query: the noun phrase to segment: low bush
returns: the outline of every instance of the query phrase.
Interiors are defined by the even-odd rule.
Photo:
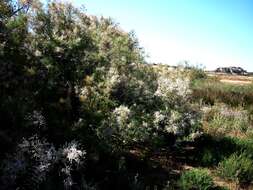
[[[244,153],[242,154],[233,154],[229,157],[226,159],[224,159],[220,164],[219,162],[218,172],[220,176],[226,179],[231,180],[235,180],[240,184],[244,183],[248,183],[252,182],[253,178],[253,161]]]
[[[190,70],[190,74],[191,80],[192,80],[207,79],[208,77],[204,70],[200,68],[194,67],[193,66]]]
[[[191,169],[193,170],[186,171],[182,174],[178,182],[178,186],[183,190],[197,189],[198,190],[206,190],[211,189],[214,185],[212,178],[209,176],[207,170],[203,169]]]

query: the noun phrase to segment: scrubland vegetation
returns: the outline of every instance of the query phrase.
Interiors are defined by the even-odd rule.
[[[144,51],[139,45],[134,33],[126,33],[110,19],[91,16],[67,3],[52,2],[46,5],[36,1],[17,4],[12,1],[5,0],[0,2],[0,111],[0,142],[1,152],[0,189],[47,189],[165,189],[199,190],[220,189],[252,189],[253,175],[253,103],[253,85],[241,86],[224,84],[212,77],[207,76],[203,70],[192,67],[179,67],[172,70],[166,66],[159,65],[155,67],[145,62]]]

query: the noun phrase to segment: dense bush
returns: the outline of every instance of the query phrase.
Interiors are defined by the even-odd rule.
[[[190,77],[192,81],[201,80],[207,79],[208,77],[208,76],[204,70],[203,68],[199,67],[195,66],[197,67],[190,67]]]
[[[180,189],[185,190],[189,190],[193,189],[200,190],[207,190],[211,189],[214,185],[212,178],[209,175],[206,169],[193,169],[192,170],[186,171],[182,174],[178,182],[178,185]]]
[[[190,104],[188,100],[191,93],[189,76],[184,69],[175,70],[175,76],[163,67],[158,72],[145,63],[143,51],[140,47],[134,33],[126,33],[110,19],[91,16],[67,3],[53,1],[44,5],[38,1],[26,1],[22,3],[5,0],[0,2],[1,19],[0,24],[0,86],[1,90],[0,101],[0,121],[1,125],[0,136],[3,140],[0,145],[2,151],[1,160],[5,165],[1,172],[1,186],[8,188],[19,188],[48,189],[50,185],[56,189],[70,188],[87,186],[86,179],[93,180],[93,173],[85,174],[85,163],[80,161],[85,158],[89,159],[89,163],[96,165],[111,157],[116,159],[111,169],[116,166],[123,154],[138,144],[146,144],[151,146],[161,139],[167,142],[167,146],[173,145],[178,138],[183,138],[197,131],[200,125],[198,109]],[[105,173],[100,180],[104,181],[108,177]],[[32,174],[41,178],[30,178]],[[6,184],[6,178],[10,183]]]

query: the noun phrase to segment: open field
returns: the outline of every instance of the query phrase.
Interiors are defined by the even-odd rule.
[[[211,72],[207,72],[207,75],[211,77],[213,77],[217,79],[222,82],[226,83],[233,84],[243,85],[252,84],[253,78],[253,76],[245,76],[235,75],[219,73]]]

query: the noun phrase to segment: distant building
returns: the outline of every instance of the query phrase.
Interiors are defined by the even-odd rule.
[[[230,74],[239,75],[248,75],[248,72],[240,67],[220,67],[216,69],[215,72]]]

